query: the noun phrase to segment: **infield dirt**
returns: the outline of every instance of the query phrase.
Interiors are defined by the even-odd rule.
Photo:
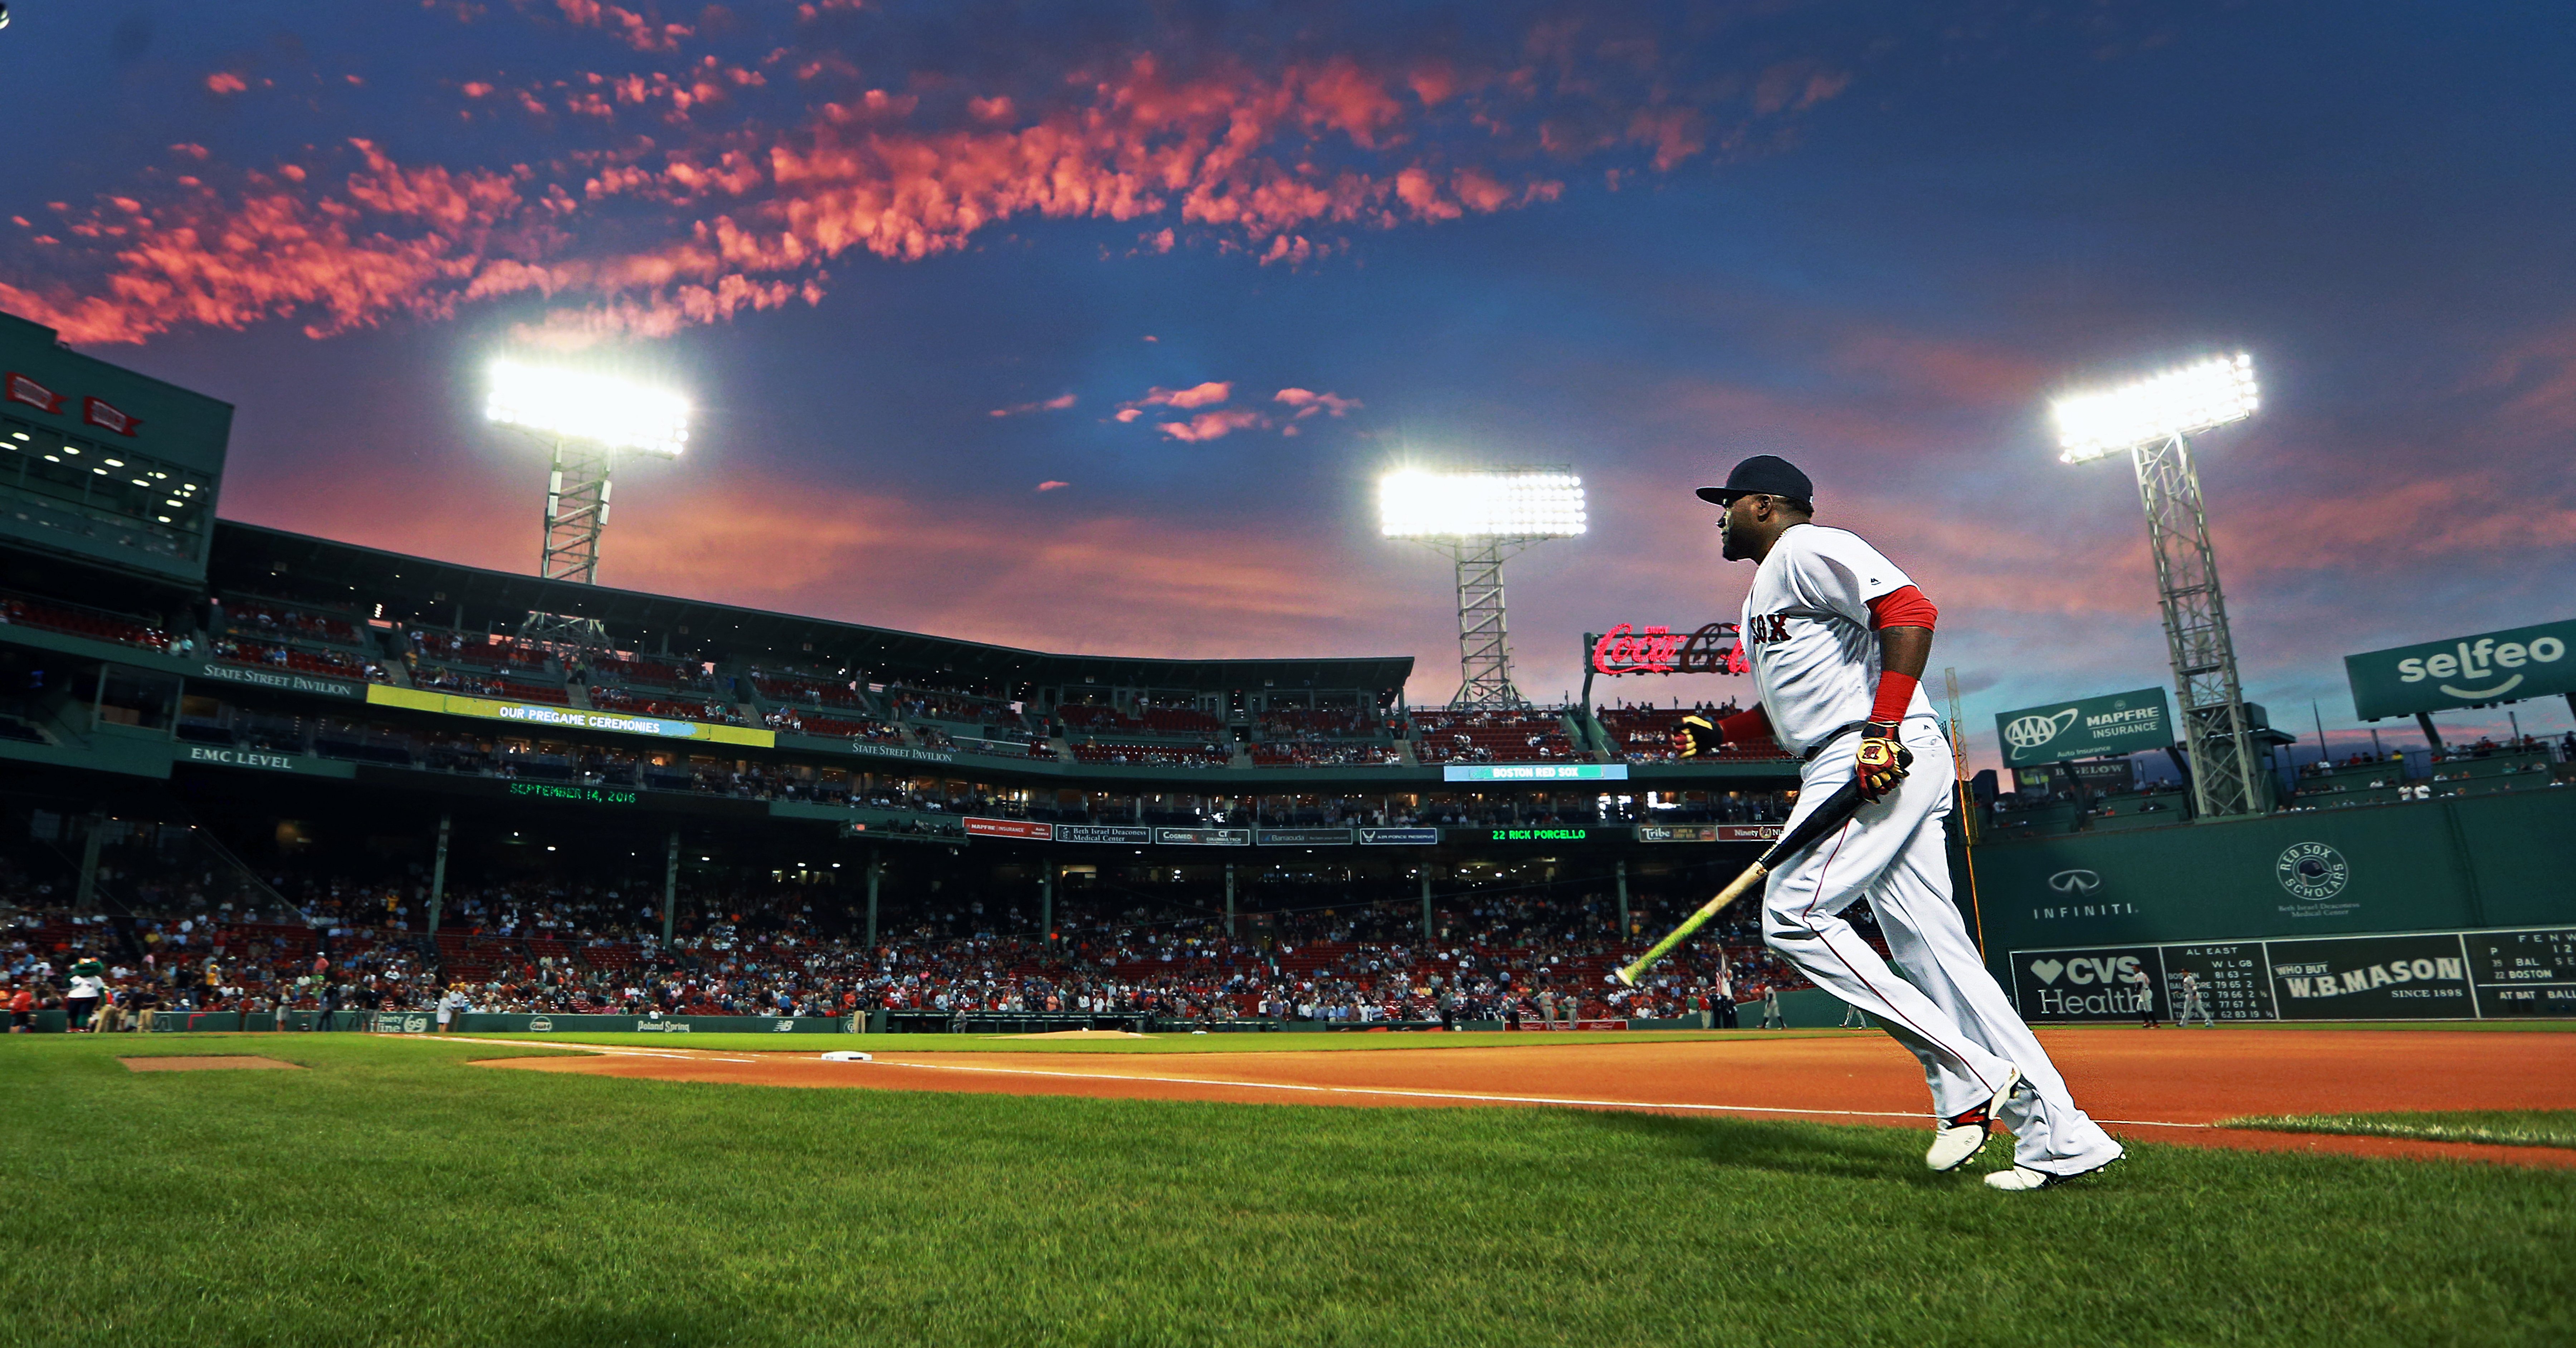
[[[508,1069],[741,1085],[1391,1107],[1562,1107],[1923,1127],[1928,1123],[1924,1085],[1914,1060],[1881,1035],[1535,1047],[1482,1047],[1167,1055],[880,1052],[868,1063],[827,1063],[812,1055],[595,1047],[594,1056],[510,1059],[490,1064]],[[2081,1103],[2116,1134],[2148,1140],[2255,1150],[2496,1161],[2521,1165],[2576,1169],[2576,1151],[2212,1128],[2220,1120],[2250,1115],[2422,1110],[2576,1108],[2576,1036],[2362,1031],[2229,1033],[2056,1028],[2041,1035]]]

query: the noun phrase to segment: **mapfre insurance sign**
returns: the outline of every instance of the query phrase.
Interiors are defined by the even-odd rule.
[[[2576,692],[2576,621],[2559,622],[2347,656],[2347,673],[2359,717],[2369,720]]]

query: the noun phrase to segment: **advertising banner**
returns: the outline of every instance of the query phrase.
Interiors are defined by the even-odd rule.
[[[1586,841],[1591,835],[1591,830],[1578,827],[1499,828],[1460,830],[1463,835],[1473,840],[1497,842],[1545,842]]]
[[[1448,782],[1491,782],[1627,780],[1628,764],[1558,763],[1536,764],[1448,765],[1443,766],[1443,781]]]
[[[2158,984],[2158,1015],[2170,1021],[2181,1009],[2181,978],[2194,973],[2215,1019],[2240,1021],[2457,1020],[2576,1014],[2576,928],[2556,927],[2097,947],[2013,951],[2008,958],[2014,995],[2022,1015],[2033,1020],[2113,1020],[2137,1016],[2134,985],[2124,981],[2131,969],[2145,968]]]
[[[1175,828],[1167,827],[1154,829],[1155,843],[1163,845],[1204,846],[1250,846],[1253,832],[1247,828]]]
[[[2011,958],[2016,1000],[2025,1018],[2082,1021],[2137,1020],[2140,1016],[2140,990],[2132,976],[2143,969],[2149,980],[2147,986],[2161,1003],[2165,979],[2159,946],[2119,946],[2067,951],[2015,952]]]
[[[1357,829],[1359,844],[1366,846],[1438,846],[1441,841],[1440,829],[1434,827],[1379,827]]]
[[[1636,827],[1636,840],[1641,843],[1774,842],[1780,837],[1782,826],[1777,824],[1670,824],[1666,825],[1644,824]]]
[[[1057,824],[1052,827],[1054,840],[1060,842],[1138,845],[1153,843],[1153,830],[1147,826]]]
[[[2576,692],[2576,620],[2570,620],[2346,656],[2347,674],[2359,718],[2372,720]]]
[[[2286,1020],[2466,1018],[2474,1015],[2464,946],[2457,935],[2428,935],[2266,942],[2280,1018]]]
[[[2174,742],[2165,689],[2155,687],[1998,713],[1997,727],[2005,764],[2012,767],[2038,766],[2076,758],[2100,757],[2170,747]]]
[[[965,831],[971,837],[977,836],[1040,841],[1050,840],[1054,835],[1053,827],[1047,823],[1023,820],[970,817],[963,819]]]
[[[187,743],[183,751],[174,755],[174,762],[190,764],[208,764],[268,771],[343,778],[354,776],[353,764],[306,755]]]
[[[602,731],[773,748],[777,737],[771,730],[583,709],[542,703],[527,703],[380,685],[368,685],[365,699],[371,704],[517,723],[535,730],[552,729]]]
[[[1254,840],[1261,846],[1351,846],[1353,839],[1352,830],[1348,828],[1299,828],[1259,829]]]

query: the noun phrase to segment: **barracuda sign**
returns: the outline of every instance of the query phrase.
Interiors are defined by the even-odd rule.
[[[2347,656],[2345,662],[2358,716],[2369,720],[2576,692],[2576,621],[2565,621]]]

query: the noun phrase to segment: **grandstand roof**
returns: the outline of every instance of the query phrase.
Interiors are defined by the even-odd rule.
[[[1412,671],[1413,657],[1194,660],[1049,653],[472,567],[226,520],[218,522],[208,574],[216,589],[362,606],[391,620],[509,631],[531,610],[599,620],[622,646],[638,651],[799,664],[830,663],[861,667],[882,681],[915,678],[941,682],[985,680],[1010,684],[1189,689],[1401,689]]]

